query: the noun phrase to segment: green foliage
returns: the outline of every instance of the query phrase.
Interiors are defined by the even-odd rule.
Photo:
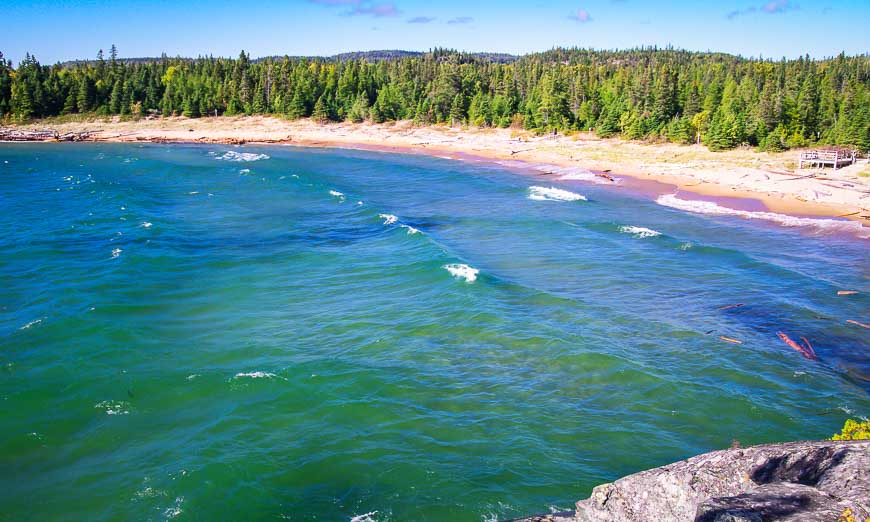
[[[592,130],[602,137],[618,136],[633,139],[666,139],[679,143],[702,142],[715,151],[746,144],[777,152],[788,147],[828,144],[870,151],[870,56],[840,56],[818,61],[802,58],[777,62],[718,54],[652,48],[615,51],[560,49],[525,56],[515,61],[438,49],[423,55],[396,53],[370,63],[363,55],[349,55],[337,60],[283,57],[252,61],[244,51],[235,59],[206,57],[194,59],[168,58],[122,61],[113,45],[106,60],[100,52],[97,60],[43,66],[30,54],[15,68],[0,55],[0,118],[26,119],[74,113],[191,115],[284,114],[291,118],[313,117],[317,120],[384,121],[413,118],[418,123],[526,128],[534,132]]]
[[[831,440],[870,440],[870,421],[861,421],[861,422],[850,419],[847,419],[841,432],[841,433],[834,435]]]

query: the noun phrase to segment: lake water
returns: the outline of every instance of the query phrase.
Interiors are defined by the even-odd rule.
[[[373,152],[283,147],[105,144],[0,144],[0,520],[175,520],[482,521],[569,508],[599,483],[709,450],[742,444],[829,437],[845,420],[870,413],[870,359],[867,330],[846,320],[869,323],[867,240],[856,236],[855,224],[754,215],[730,215],[679,196],[657,202],[586,181],[556,181],[505,165]],[[807,360],[776,337],[778,332],[810,341],[819,359]]]

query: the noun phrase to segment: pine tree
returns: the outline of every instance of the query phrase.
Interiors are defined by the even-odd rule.
[[[109,105],[109,109],[112,114],[120,114],[122,105],[122,88],[120,80],[116,80],[114,84],[112,89],[111,94]],[[113,53],[114,51],[114,45],[113,47]]]
[[[326,101],[325,100],[325,95],[321,95],[317,100],[314,106],[312,113],[311,118],[318,123],[322,124],[326,123],[329,119],[329,113]]]

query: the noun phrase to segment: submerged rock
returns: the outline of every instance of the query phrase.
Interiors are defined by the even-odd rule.
[[[763,445],[710,452],[680,462],[630,475],[614,482],[596,487],[589,498],[578,502],[572,518],[559,519],[581,522],[628,521],[761,522],[778,521],[837,522],[844,513],[857,521],[870,520],[870,441],[814,441]]]

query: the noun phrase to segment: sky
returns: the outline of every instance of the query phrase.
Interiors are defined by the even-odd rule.
[[[870,53],[870,37],[860,22],[870,19],[870,0],[676,0],[667,2],[655,0],[270,0],[248,2],[159,0],[0,0],[0,10],[4,19],[0,33],[0,52],[17,64],[28,51],[43,63],[95,57],[99,48],[107,51],[115,43],[121,57],[184,56],[237,56],[242,49],[254,57],[277,55],[330,55],[348,51],[390,49],[425,51],[434,47],[519,54],[542,51],[559,46],[604,49],[617,49],[656,45],[703,51],[709,50],[765,58],[795,57],[807,54],[813,57]]]

